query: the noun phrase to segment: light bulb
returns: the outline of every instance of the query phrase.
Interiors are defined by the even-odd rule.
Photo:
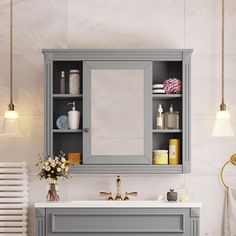
[[[2,129],[0,135],[0,136],[11,137],[22,137],[21,128],[20,129],[19,118],[18,120],[19,116],[18,113],[14,110],[9,110],[5,112],[4,117]]]
[[[13,119],[18,119],[19,117],[18,113],[14,110],[9,110],[5,112],[4,116],[6,119],[10,119],[13,120],[11,119],[15,120]]]
[[[216,119],[224,119],[222,120],[226,119],[230,119],[230,113],[227,111],[226,110],[222,111],[220,111],[222,110],[218,111],[216,115]]]
[[[228,111],[224,110],[217,111],[216,118],[212,134],[212,136],[217,137],[229,137],[234,136],[234,134],[232,130],[230,119],[230,113]]]

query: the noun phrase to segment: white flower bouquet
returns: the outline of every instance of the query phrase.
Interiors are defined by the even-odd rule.
[[[35,165],[39,168],[39,172],[38,175],[40,178],[41,179],[46,179],[50,178],[56,180],[57,180],[58,177],[63,177],[67,179],[69,178],[69,168],[67,162],[66,164],[65,154],[64,154],[61,152],[59,156],[51,157],[49,156],[47,160],[45,162],[42,157],[41,159],[40,157],[39,162]]]

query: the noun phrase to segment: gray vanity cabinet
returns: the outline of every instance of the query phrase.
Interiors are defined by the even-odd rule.
[[[151,49],[145,50],[119,49],[115,50],[77,49],[43,49],[45,66],[45,155],[57,155],[61,150],[65,153],[72,152],[80,152],[82,157],[81,164],[70,166],[73,173],[96,174],[105,173],[116,174],[176,174],[189,173],[191,169],[190,146],[190,99],[191,55],[193,50],[187,49]],[[152,165],[152,150],[168,149],[169,139],[178,138],[181,144],[181,163],[177,165]],[[163,106],[165,113],[173,103],[174,109],[180,112],[180,128],[176,130],[156,130],[156,114],[159,103]],[[58,129],[56,123],[57,118],[62,115],[67,115],[70,108],[67,104],[76,101],[76,107],[81,113],[79,130]],[[169,78],[179,78],[182,82],[182,94],[152,94],[152,84],[162,83]],[[68,74],[71,69],[79,69],[81,78],[80,85],[80,94],[68,94]],[[66,94],[60,94],[60,71],[65,71],[66,77]]]
[[[119,236],[133,236],[137,235],[142,236],[200,236],[199,229],[199,208],[124,208],[119,208],[36,208],[37,226],[37,236],[92,236],[96,235]]]

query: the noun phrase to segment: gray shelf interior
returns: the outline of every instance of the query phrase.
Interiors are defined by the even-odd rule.
[[[66,154],[69,152],[80,152],[82,156],[83,143],[82,134],[83,133],[53,133],[53,154],[56,155],[57,155],[62,151]]]
[[[169,139],[179,139],[181,140],[180,147],[180,155],[182,158],[182,133],[153,133],[153,150],[169,150]]]
[[[80,127],[78,128],[82,129],[83,125],[83,103],[81,99],[77,98],[65,98],[63,99],[57,99],[53,101],[53,129],[57,129],[56,122],[57,118],[62,115],[68,115],[68,111],[72,110],[72,105],[67,105],[68,103],[72,103],[74,100],[76,103],[76,111],[77,109],[80,113]]]
[[[60,92],[60,79],[61,71],[65,71],[66,92],[68,95],[69,91],[69,70],[74,69],[76,69],[80,71],[80,90],[81,94],[83,90],[82,76],[83,74],[82,67],[82,61],[54,61],[53,64],[53,94],[59,94]]]
[[[69,152],[80,152],[82,158],[83,148],[83,135],[82,131],[83,123],[83,103],[82,94],[68,94],[69,92],[69,70],[74,69],[78,69],[80,72],[80,92],[82,93],[83,89],[82,76],[83,73],[82,68],[82,61],[53,61],[53,92],[52,96],[53,100],[53,128],[52,132],[53,138],[53,155],[58,155],[62,150],[66,154]],[[72,110],[72,106],[66,104],[74,102],[72,101],[76,101],[76,110],[80,111],[80,130],[59,130],[56,125],[56,121],[59,116],[64,115],[68,115],[68,111]],[[66,94],[60,94],[60,75],[61,71],[65,71]]]
[[[169,148],[169,139],[173,139],[175,138],[180,139],[181,145],[181,160],[182,158],[182,115],[183,99],[182,94],[153,94],[153,101],[152,105],[153,113],[153,129],[156,130],[156,114],[158,110],[158,105],[161,104],[163,108],[164,113],[168,112],[171,105],[173,105],[174,111],[178,111],[180,116],[179,117],[179,126],[180,132],[172,132],[168,130],[167,131],[159,132],[153,131],[153,150],[163,150],[161,149],[168,150]],[[182,80],[182,61],[153,61],[153,84],[162,83],[167,79],[172,78],[176,78]]]
[[[179,129],[182,129],[182,100],[180,99],[171,99],[163,100],[165,99],[158,100],[153,101],[153,129],[156,129],[156,114],[158,111],[158,107],[161,103],[163,110],[164,113],[168,112],[171,105],[173,105],[174,111],[178,111],[180,116],[179,117]]]
[[[172,78],[176,78],[181,80],[182,82],[182,61],[154,61],[153,64],[153,84],[159,83],[163,83],[166,79]]]

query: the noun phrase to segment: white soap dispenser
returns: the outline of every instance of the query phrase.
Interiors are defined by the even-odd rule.
[[[68,105],[72,105],[72,110],[68,112],[68,113],[69,129],[74,130],[79,129],[80,117],[80,112],[76,110],[75,109],[75,103],[74,101],[71,103],[66,104]]]

